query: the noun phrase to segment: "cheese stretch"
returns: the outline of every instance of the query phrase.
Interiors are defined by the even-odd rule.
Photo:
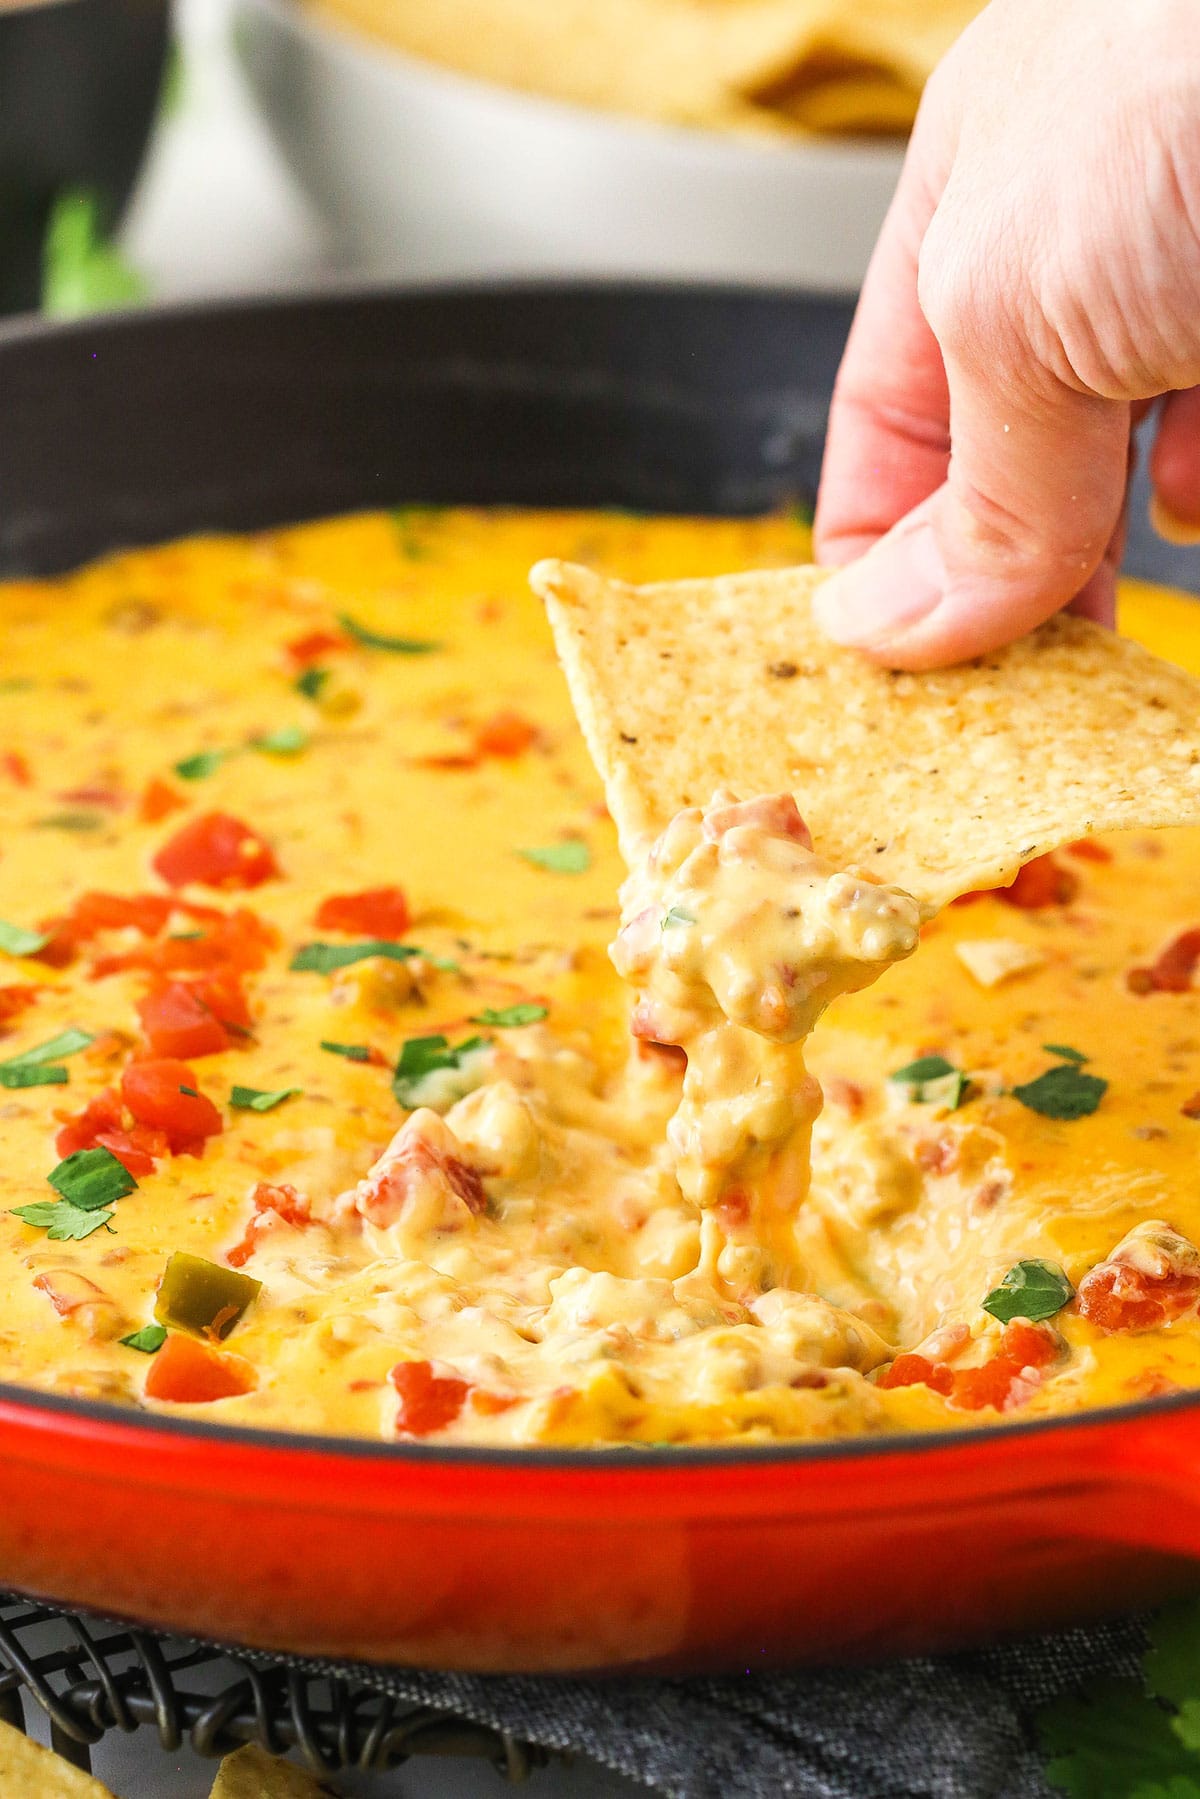
[[[0,590],[0,1143],[0,1379],[180,1415],[302,1431],[514,1445],[760,1441],[994,1423],[1200,1385],[1200,1208],[1193,1175],[1200,1140],[1199,833],[1131,834],[1074,846],[923,928],[905,896],[822,865],[786,797],[727,796],[676,823],[625,892],[611,829],[525,571],[549,553],[641,581],[803,560],[808,532],[794,520],[696,521],[615,515],[408,509],[234,539],[199,539],[111,558],[57,582],[13,581]],[[1200,664],[1200,637],[1184,599],[1131,591],[1126,625],[1156,649]]]

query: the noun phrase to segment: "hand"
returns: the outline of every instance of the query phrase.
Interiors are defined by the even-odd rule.
[[[1200,537],[1200,11],[1198,0],[993,0],[941,64],[926,91],[900,183],[868,272],[835,391],[815,528],[820,561],[852,565],[819,590],[818,617],[830,635],[894,667],[929,668],[979,654],[1024,634],[1066,604],[1111,623],[1122,544],[1132,427],[1164,395],[1150,467],[1159,520]]]

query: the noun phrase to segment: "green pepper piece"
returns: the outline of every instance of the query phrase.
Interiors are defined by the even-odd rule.
[[[186,1252],[175,1252],[169,1258],[159,1286],[154,1311],[155,1318],[162,1326],[212,1340],[226,1338],[260,1290],[262,1283],[249,1276]]]

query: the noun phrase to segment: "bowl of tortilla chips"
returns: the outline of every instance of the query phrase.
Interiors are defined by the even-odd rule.
[[[323,214],[345,260],[371,275],[408,277],[557,273],[752,281],[847,293],[858,287],[899,172],[905,139],[927,75],[980,6],[975,0],[630,0],[238,0],[238,44],[246,72],[284,156]]]

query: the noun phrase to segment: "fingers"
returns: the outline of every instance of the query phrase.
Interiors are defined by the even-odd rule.
[[[818,560],[832,565],[851,561],[929,494],[945,477],[949,451],[949,400],[941,353],[917,300],[918,252],[944,182],[951,128],[931,89],[927,94],[899,184],[865,280],[833,396],[814,529]]]
[[[1168,395],[1165,401],[1149,463],[1150,476],[1153,490],[1152,519],[1160,534],[1172,542],[1193,543],[1200,541],[1200,387]]]
[[[1105,611],[1111,603],[1111,582],[1100,566],[1120,518],[1125,487],[1130,425],[1129,406],[1082,393],[1045,378],[1032,392],[1018,376],[1005,380],[1006,358],[1000,346],[981,343],[964,356],[959,344],[947,358],[953,454],[945,483],[853,565],[843,570],[817,594],[818,617],[830,635],[893,667],[936,667],[986,652],[1024,634],[1087,589],[1090,603]]]

